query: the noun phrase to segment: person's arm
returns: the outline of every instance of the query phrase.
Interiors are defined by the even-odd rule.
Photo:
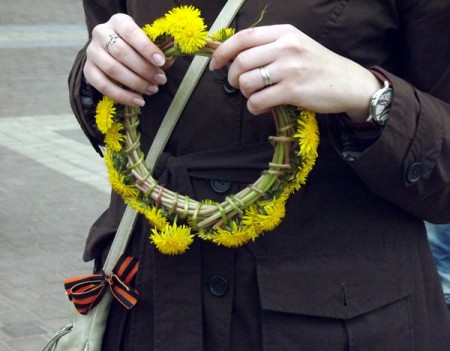
[[[155,45],[151,41],[131,17],[123,13],[124,9],[119,8],[116,1],[100,0],[84,0],[84,7],[87,27],[89,34],[89,41],[82,50],[78,53],[69,76],[69,90],[71,107],[84,132],[100,155],[101,151],[98,145],[103,143],[103,136],[97,129],[94,121],[96,104],[102,95],[108,96],[116,102],[121,104],[133,106],[143,106],[145,102],[142,96],[155,94],[158,90],[158,85],[164,84],[166,80],[164,72],[165,58],[160,49]],[[107,45],[113,36],[114,41]]]
[[[448,19],[450,15],[450,2],[429,1],[400,10],[403,15],[404,28],[402,53],[404,53],[402,78],[387,71],[383,71],[392,83],[394,94],[393,102],[388,121],[378,139],[355,160],[347,162],[373,191],[419,217],[434,222],[441,223],[450,222],[450,33]]]
[[[95,123],[95,104],[97,103],[99,94],[88,84],[83,75],[83,68],[86,61],[86,50],[92,38],[92,30],[97,24],[105,22],[115,13],[121,11],[117,7],[115,1],[90,0],[88,1],[83,1],[87,30],[89,38],[88,42],[78,53],[72,66],[68,80],[70,105],[75,116],[83,131],[96,151],[101,154],[99,145],[103,143],[103,135],[97,129]]]
[[[389,72],[380,70],[391,82],[394,94],[389,119],[378,137],[358,158],[346,161],[373,192],[420,218],[435,222],[450,222],[450,104],[450,28],[447,21],[450,16],[450,4],[438,0],[409,3],[409,8],[399,9],[403,26],[402,31],[404,47],[400,48],[403,54],[403,61],[397,65],[403,67],[404,73],[401,78]],[[332,52],[288,24],[279,26],[259,27],[241,31],[221,45],[214,55],[210,67],[217,70],[233,59],[228,76],[231,85],[240,89],[247,98],[249,111],[257,115],[274,106],[288,104],[301,107],[336,117],[345,112],[353,122],[363,122],[369,115],[369,103],[371,95],[380,88],[380,83],[370,71],[354,62]],[[266,85],[260,70],[260,66],[265,66],[271,78],[271,85]]]
[[[85,60],[85,47],[78,53],[68,79],[69,89],[69,98],[71,107],[74,114],[84,133],[89,140],[96,151],[101,155],[103,155],[99,146],[103,144],[103,136],[97,128],[95,121],[95,112],[96,104],[98,101],[98,93],[89,85],[84,77],[82,70]]]

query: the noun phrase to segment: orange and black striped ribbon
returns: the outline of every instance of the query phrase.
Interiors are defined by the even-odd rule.
[[[139,295],[137,290],[129,287],[129,284],[136,274],[139,266],[138,260],[133,257],[121,256],[115,266],[111,275],[105,273],[74,277],[65,280],[64,283],[67,294],[69,298],[74,304],[78,312],[85,315],[97,305],[109,287],[112,294],[125,308],[130,309],[137,303]]]

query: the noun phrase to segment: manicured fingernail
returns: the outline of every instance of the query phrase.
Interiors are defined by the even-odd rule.
[[[162,85],[166,83],[167,81],[167,79],[165,75],[161,73],[158,73],[153,76],[154,81],[158,84]]]
[[[209,66],[209,70],[213,71],[214,69],[215,71],[215,67],[216,61],[214,57],[210,60]]]
[[[153,95],[157,93],[158,91],[158,87],[155,85],[149,85],[146,90],[145,93],[145,94],[149,95]]]
[[[165,59],[161,54],[157,53],[156,52],[153,56],[153,60],[155,65],[159,66],[163,66],[165,63]]]
[[[139,98],[133,98],[132,101],[135,105],[142,107],[145,105],[145,101],[143,99]]]

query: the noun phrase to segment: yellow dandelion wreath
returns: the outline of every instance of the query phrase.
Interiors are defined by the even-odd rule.
[[[112,189],[122,196],[125,202],[148,220],[152,227],[150,240],[162,254],[175,255],[184,253],[192,243],[195,237],[230,248],[235,248],[255,239],[263,233],[275,229],[281,222],[285,215],[285,204],[290,195],[306,183],[307,177],[315,164],[319,139],[319,130],[314,113],[289,106],[282,105],[271,109],[277,133],[269,138],[274,148],[273,158],[268,167],[255,182],[236,194],[227,197],[220,203],[207,200],[198,201],[172,191],[161,186],[152,176],[144,161],[144,156],[139,147],[139,108],[120,105],[105,96],[97,105],[96,120],[98,128],[105,136],[106,151],[104,156]],[[165,16],[142,28],[149,38],[160,46],[168,58],[184,55],[211,55],[218,46],[234,34],[234,29],[224,28],[209,37],[200,11],[192,6],[180,6],[169,11]]]

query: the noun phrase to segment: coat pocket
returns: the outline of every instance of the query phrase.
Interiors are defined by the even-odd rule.
[[[320,254],[291,257],[258,257],[257,262],[257,272],[262,311],[262,329],[264,350],[272,350],[409,350],[413,348],[412,327],[409,296],[414,288],[407,258],[403,252],[392,250],[380,250],[368,252],[354,252],[347,254]]]

